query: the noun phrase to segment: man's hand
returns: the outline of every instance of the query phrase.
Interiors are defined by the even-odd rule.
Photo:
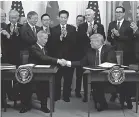
[[[119,31],[114,28],[113,30],[113,34],[116,36],[120,36],[119,32],[117,32]]]
[[[130,26],[133,30],[134,34],[138,28],[137,24],[133,22],[130,24]]]
[[[67,61],[64,59],[58,59],[58,62],[56,63],[58,63],[62,66],[66,66],[67,65]]]
[[[97,31],[98,25],[96,23],[93,27],[93,32],[96,33],[97,33]]]
[[[9,39],[10,38],[10,34],[5,30],[2,30],[1,33],[7,37]]]

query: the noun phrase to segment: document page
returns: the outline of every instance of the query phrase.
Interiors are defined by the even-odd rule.
[[[50,68],[51,65],[36,65],[35,68]]]
[[[116,65],[117,64],[113,63],[112,63],[107,62],[103,63],[97,66],[105,68],[110,68]]]

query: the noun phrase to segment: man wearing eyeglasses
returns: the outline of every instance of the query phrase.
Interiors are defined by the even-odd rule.
[[[124,19],[125,13],[125,9],[121,6],[117,6],[115,10],[116,20],[111,22],[109,25],[108,31],[108,35],[107,40],[112,44],[110,45],[115,46],[115,50],[122,51],[123,51],[123,64],[126,65],[127,65],[131,64],[134,60],[132,59],[134,58],[133,51],[133,31],[130,26],[130,22]],[[128,102],[127,103],[127,105],[128,109],[132,109],[132,103],[130,97],[130,92],[128,92],[129,87],[130,87],[128,83],[123,83],[123,84],[120,89],[120,101],[123,108],[124,106],[124,101]],[[113,97],[115,95],[114,93]]]

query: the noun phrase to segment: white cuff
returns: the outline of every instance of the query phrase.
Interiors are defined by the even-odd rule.
[[[71,67],[71,61],[67,61],[67,66],[70,67]]]

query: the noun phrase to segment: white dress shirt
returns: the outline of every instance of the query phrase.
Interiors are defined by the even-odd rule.
[[[118,22],[120,22],[120,28],[124,20],[124,18],[120,21],[117,20],[117,25],[118,27]]]

